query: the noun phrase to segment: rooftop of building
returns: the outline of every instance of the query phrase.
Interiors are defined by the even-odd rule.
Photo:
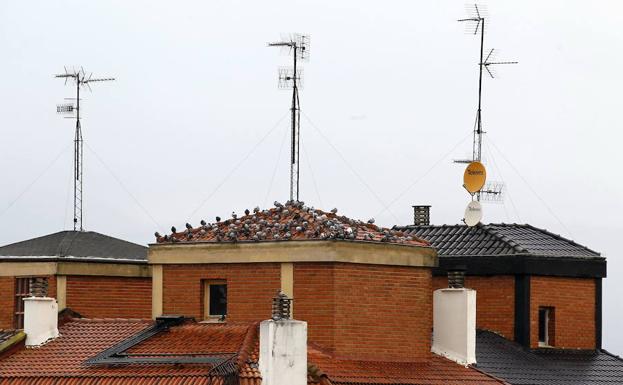
[[[182,322],[159,328],[158,322],[147,320],[95,319],[71,319],[59,326],[60,336],[37,348],[23,348],[0,360],[0,381],[4,384],[24,384],[36,378],[38,385],[79,383],[118,384],[142,383],[149,384],[205,384],[238,376],[241,385],[261,385],[261,376],[258,369],[259,349],[258,323],[240,324],[224,324],[198,323],[187,319]],[[462,366],[436,355],[429,362],[405,363],[359,361],[336,359],[320,347],[310,345],[308,352],[308,383],[326,385],[368,384],[469,385],[499,384],[503,382],[476,369]]]
[[[395,226],[394,229],[408,234],[426,239],[437,249],[439,257],[466,256],[492,256],[525,255],[547,257],[592,258],[601,258],[599,253],[562,236],[527,224],[479,224],[475,226],[459,225]]]
[[[367,221],[356,220],[337,214],[337,208],[327,212],[311,207],[305,206],[304,202],[288,202],[284,204],[276,202],[273,208],[262,210],[258,207],[252,210],[245,210],[244,215],[238,216],[233,212],[231,218],[222,221],[218,216],[213,224],[202,221],[200,226],[194,227],[187,223],[183,231],[178,231],[174,226],[170,235],[155,234],[157,243],[185,243],[198,242],[221,243],[279,241],[300,240],[342,240],[347,241],[385,243],[401,244],[411,246],[430,246],[428,242],[413,234],[407,234],[397,230],[380,227],[374,224],[373,218]]]
[[[469,275],[489,275],[520,274],[604,278],[607,273],[607,260],[597,252],[562,236],[527,224],[478,224],[472,227],[464,225],[424,225],[394,226],[395,230],[426,239],[437,251],[440,266],[432,271],[436,275],[444,275],[449,268],[464,266]]]
[[[623,383],[623,360],[616,356],[604,350],[584,350],[545,348],[529,350],[490,331],[477,331],[476,353],[477,365],[479,369],[503,379],[511,384],[532,385],[583,385],[587,384],[596,385],[610,385]]]
[[[57,260],[61,259],[67,261],[73,260],[82,261],[90,261],[146,263],[147,259],[147,247],[92,231],[61,231],[55,233],[6,245],[0,247],[0,260],[40,261]]]

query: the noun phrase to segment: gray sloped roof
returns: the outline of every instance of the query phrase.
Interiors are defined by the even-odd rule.
[[[415,235],[428,241],[437,249],[440,257],[447,256],[499,256],[522,255],[550,257],[593,258],[599,258],[601,254],[564,237],[527,224],[479,224],[471,228],[465,225],[417,226],[395,226],[396,229]]]
[[[502,379],[514,385],[610,385],[623,383],[623,360],[603,350],[540,349],[532,350],[527,349],[492,332],[486,331],[478,331],[476,342],[476,368]]]
[[[86,259],[93,260],[121,260],[142,262],[147,260],[147,247],[95,232],[89,231],[62,231],[59,232],[11,244],[0,247],[0,259],[15,258],[23,259],[64,258]]]

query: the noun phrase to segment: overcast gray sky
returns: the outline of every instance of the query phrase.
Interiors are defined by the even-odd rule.
[[[305,32],[311,34],[311,61],[304,63],[301,196],[308,203],[328,210],[336,206],[344,215],[364,219],[374,217],[380,225],[407,224],[412,220],[411,204],[431,204],[434,224],[459,222],[469,198],[461,186],[463,169],[450,161],[469,155],[476,103],[478,41],[455,20],[464,16],[463,1],[224,1],[4,1],[0,3],[0,72],[2,76],[0,142],[0,245],[70,228],[73,121],[57,116],[54,107],[75,92],[52,75],[63,71],[63,66],[81,66],[99,76],[116,76],[117,82],[98,84],[83,99],[85,151],[85,228],[141,243],[152,242],[154,232],[223,215],[288,198],[288,124],[289,92],[277,90],[277,67],[289,65],[289,58],[265,46],[285,32]],[[484,154],[490,180],[504,180],[509,192],[503,205],[485,205],[483,222],[526,222],[569,237],[608,256],[609,276],[604,285],[604,347],[623,354],[622,312],[619,300],[623,294],[620,247],[623,186],[620,169],[623,162],[621,120],[623,77],[623,4],[619,1],[560,1],[489,1],[485,47],[499,50],[499,59],[520,60],[520,65],[498,67],[499,79],[484,79],[483,121],[486,131]]]

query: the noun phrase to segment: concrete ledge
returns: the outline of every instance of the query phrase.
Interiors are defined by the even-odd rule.
[[[304,262],[338,262],[362,264],[370,264],[423,267],[435,267],[439,264],[435,248],[387,243],[347,241],[323,241],[311,240],[306,241],[247,242],[233,243],[196,243],[154,244],[150,245],[148,256],[149,264],[196,264],[219,263],[281,263]]]
[[[15,333],[15,334],[4,341],[0,343],[0,354],[12,347],[18,343],[26,339],[26,335],[23,331],[19,331]]]
[[[110,263],[66,262],[0,262],[0,276],[22,276],[45,275],[76,275],[99,276],[138,277],[151,277],[151,267],[142,263],[137,264],[119,263]]]

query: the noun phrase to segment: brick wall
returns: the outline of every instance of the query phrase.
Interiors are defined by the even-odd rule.
[[[13,320],[14,298],[14,286],[15,284],[14,277],[0,277],[0,329],[8,329],[13,327]]]
[[[362,360],[401,361],[415,361],[427,359],[430,355],[430,341],[432,325],[432,283],[430,269],[424,268],[347,264],[310,264],[295,264],[294,290],[296,318],[308,321],[310,341],[315,342],[332,351],[336,356]]]
[[[151,318],[151,297],[152,287],[150,278],[115,277],[97,276],[67,276],[66,291],[66,302],[68,307],[87,318]]]
[[[271,314],[272,299],[280,288],[280,263],[261,263],[256,264],[221,264],[199,265],[163,265],[163,314],[177,314],[194,317],[200,321],[203,316],[203,305],[202,280],[227,280],[228,289],[228,321],[237,322],[261,321],[270,318]]]
[[[336,309],[334,264],[328,263],[295,263],[294,268],[294,318],[308,322],[308,340],[321,346],[331,352],[335,352],[335,317]]]
[[[549,307],[554,307],[554,320],[555,346],[561,348],[595,349],[595,279],[585,278],[541,277],[532,276],[531,281],[530,326],[531,347],[538,347],[538,306]]]
[[[515,280],[514,276],[467,276],[465,282],[465,287],[477,290],[477,328],[493,331],[502,335],[508,339],[514,340],[515,286]],[[448,287],[448,282],[447,277],[437,276],[433,278],[433,290]]]

